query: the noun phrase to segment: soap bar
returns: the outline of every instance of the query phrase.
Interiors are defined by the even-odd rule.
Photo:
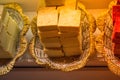
[[[64,55],[65,54],[61,51],[63,50],[55,49],[44,49],[44,53],[48,55],[50,57],[63,57]]]
[[[118,44],[114,44],[113,49],[113,51],[115,55],[119,55],[120,57],[120,43],[116,43]]]
[[[48,38],[42,38],[41,36],[40,40],[43,42],[59,42],[60,41],[58,37]]]
[[[2,14],[4,6],[2,5],[0,5],[0,16],[2,16]]]
[[[38,8],[43,7],[47,6],[46,5],[45,0],[38,0]]]
[[[0,48],[0,53],[1,51],[0,56],[0,58],[4,59],[7,58],[13,58],[14,56],[2,49],[1,45]]]
[[[65,7],[68,7],[72,9],[76,9],[77,4],[77,0],[65,0]]]
[[[50,48],[48,49],[55,48],[61,48],[61,46],[60,42],[50,42],[52,43],[48,42],[43,42],[45,43],[42,43],[44,48]]]
[[[61,47],[60,39],[57,37],[53,38],[41,38],[41,41],[44,47],[49,48],[57,48]]]
[[[7,25],[8,25],[6,28],[7,33],[14,38],[16,38],[17,37],[19,32],[20,32],[20,30],[16,22],[14,22],[16,21],[11,18],[13,17],[10,17]]]
[[[8,11],[5,9],[4,8],[2,15],[2,23],[1,28],[2,26],[0,34],[0,53],[1,51],[0,56],[1,54],[0,58],[13,58],[16,52],[16,48],[18,39],[18,37],[20,30],[15,20],[10,16]]]
[[[53,10],[56,10],[56,7],[40,7],[38,10],[38,14],[42,14],[47,13]]]
[[[68,33],[70,32],[66,33],[59,33],[61,38],[65,38],[76,37],[80,34],[75,32],[74,34],[74,32]]]
[[[82,52],[80,48],[81,47],[64,47],[63,50],[65,54],[65,56],[74,56],[82,54]]]
[[[44,12],[44,10],[42,11],[43,10],[39,11],[38,10],[37,24],[38,28],[40,31],[44,31],[57,30],[58,18],[58,14],[57,10],[50,9],[52,10],[50,11],[48,10],[47,12],[47,8]]]
[[[64,5],[65,0],[45,0],[46,4],[46,6],[59,6]]]
[[[2,18],[2,22],[3,26],[7,26],[9,18],[10,18],[9,13],[4,9],[2,16],[1,20]]]
[[[81,12],[77,10],[65,9],[66,10],[61,10],[59,18],[58,29],[59,27],[60,32],[79,32],[80,24],[80,20]]]
[[[120,43],[120,17],[116,17],[115,23],[112,35],[112,41],[115,43]]]
[[[60,13],[61,10],[66,9],[76,10],[77,6],[77,0],[65,0],[65,2],[64,6],[57,6],[57,9]]]
[[[117,6],[113,6],[112,12],[113,11],[112,13],[113,17],[113,24],[114,26],[112,36],[112,41],[115,43],[119,43],[120,41],[120,6],[118,4]]]
[[[11,58],[14,57],[16,50],[17,38],[19,37],[14,37],[14,38],[6,33],[5,33],[1,35],[0,33],[1,38],[0,39],[0,46],[2,47],[1,50],[5,52],[3,53],[1,53],[5,55],[6,54],[11,55],[8,57],[6,55],[6,59],[7,58]],[[0,57],[1,58],[5,58],[5,57],[1,56]],[[4,31],[4,30],[3,29],[3,31]]]
[[[40,36],[40,37],[44,38],[48,38],[59,37],[58,30],[51,30],[53,31],[49,31],[39,32]]]
[[[80,37],[78,36],[79,37],[75,37],[65,38],[60,38],[62,46],[65,47],[79,47],[80,45]]]

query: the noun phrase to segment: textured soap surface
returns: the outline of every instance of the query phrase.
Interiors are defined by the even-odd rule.
[[[60,31],[63,32],[79,32],[80,25],[80,21],[81,17],[80,19],[81,13],[81,12],[77,10],[65,9],[63,10],[61,10],[60,13],[58,26]]]
[[[52,8],[43,8],[39,9],[38,13],[37,22],[38,29],[41,31],[48,31],[53,30],[57,30],[58,17],[58,13],[56,9],[53,7],[54,8],[50,7]]]

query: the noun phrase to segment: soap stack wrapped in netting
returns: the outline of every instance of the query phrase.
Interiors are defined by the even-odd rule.
[[[59,15],[61,15],[59,18],[63,16],[64,16],[60,23],[58,25],[58,29],[56,30],[57,25],[53,26],[39,26],[37,25],[41,23],[39,22],[38,24],[38,21],[40,14],[45,16],[46,15],[38,12],[39,13],[37,17],[33,18],[32,22],[31,23],[31,29],[34,36],[32,39],[30,44],[29,47],[30,52],[34,58],[35,58],[37,63],[41,65],[45,65],[53,69],[56,69],[64,71],[70,71],[75,70],[81,68],[85,66],[89,58],[94,52],[95,48],[94,43],[94,39],[93,34],[96,28],[95,20],[93,16],[85,9],[84,5],[83,5],[79,2],[77,2],[77,5],[72,4],[71,5],[69,1],[69,3],[70,5],[59,7],[54,8],[58,10]],[[74,26],[67,26],[66,27],[66,23],[71,21],[66,21],[66,20],[70,20],[74,19],[70,17],[76,17],[74,15],[71,15],[71,13],[67,13],[67,12],[71,12],[74,11],[78,11],[78,14],[80,11],[80,15],[76,18],[75,19],[79,20],[79,25],[75,26],[75,29]],[[42,38],[46,36],[49,37],[54,36],[54,37],[57,36],[58,39],[60,39],[60,41],[58,42],[56,41],[57,39],[54,39],[55,42],[51,41],[55,44],[60,43],[60,45],[51,45],[47,45],[50,44],[50,42],[49,42],[50,38],[48,38],[48,42],[46,39],[46,44],[44,41]],[[50,32],[56,33],[57,31],[57,35],[56,35],[52,35],[48,34],[46,30],[47,30],[49,29],[52,31]],[[79,34],[81,36],[79,37],[72,38],[71,37],[71,36],[75,36]],[[70,37],[70,39],[71,40],[73,40],[73,42],[68,40],[64,37]],[[42,34],[45,29],[45,33],[49,35],[42,35]],[[65,13],[64,10],[68,9],[71,11],[68,11]],[[80,40],[80,44],[77,43],[77,40]],[[68,42],[64,43],[64,42],[65,38]],[[54,51],[54,49],[60,50],[62,51]],[[44,51],[47,49],[48,50],[49,48],[49,51],[48,52]],[[65,14],[68,14],[71,16],[69,17]],[[71,25],[72,23],[72,20],[71,22],[71,23],[67,25]],[[55,47],[57,46],[57,48],[53,48],[52,48],[54,46]],[[78,46],[76,47],[73,47],[72,49],[72,46]],[[74,48],[75,50],[76,48],[77,52],[75,52]],[[61,38],[61,36],[63,41],[62,43]],[[72,43],[70,45],[69,41],[70,42]],[[64,55],[61,54],[64,52]],[[80,31],[79,33],[79,29],[80,27]],[[79,48],[78,47],[81,47],[81,48],[77,49]],[[52,49],[52,51],[51,52],[51,47]],[[76,1],[76,0],[72,0],[74,1]],[[50,20],[49,23],[51,23]],[[61,48],[58,48],[59,46]],[[66,3],[67,5],[67,2],[65,2]],[[77,12],[73,13],[74,14]],[[41,22],[43,23],[42,20]],[[75,22],[74,20],[73,23]],[[68,47],[67,49],[65,48]],[[72,51],[74,52],[69,52]],[[41,9],[40,7],[39,9]],[[60,11],[64,11],[62,12]],[[67,16],[67,18],[65,17]],[[54,19],[56,19],[55,17]],[[68,17],[69,19],[67,19]],[[63,19],[63,23],[62,21]],[[60,37],[59,35],[60,33]],[[76,42],[75,39],[76,38]],[[74,9],[75,8],[77,9]],[[51,15],[51,12],[50,13]],[[48,14],[47,15],[48,17]],[[70,34],[72,35],[69,35]],[[80,50],[81,49],[81,52]],[[50,54],[49,52],[50,51]]]
[[[102,13],[97,19],[96,24],[99,29],[101,32],[101,33],[96,39],[96,45],[95,45],[98,52],[102,54],[104,56],[110,70],[117,75],[120,75],[120,67],[119,60],[119,56],[114,53],[113,49],[112,34],[114,29],[112,17],[112,9],[114,5],[117,5],[117,0],[112,1],[109,5],[109,9],[105,11],[107,12]]]

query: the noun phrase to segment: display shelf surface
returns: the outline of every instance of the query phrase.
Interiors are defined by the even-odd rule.
[[[87,67],[83,68],[83,69],[70,72],[65,72],[54,70],[47,69],[43,68],[14,68],[11,72],[6,75],[0,77],[0,80],[36,80],[34,79],[39,80],[119,80],[119,77],[115,75],[111,72],[105,67]]]

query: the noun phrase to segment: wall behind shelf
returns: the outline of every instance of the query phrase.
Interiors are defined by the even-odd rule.
[[[39,1],[40,0],[0,0],[0,4],[4,4],[13,2],[17,2],[18,3],[23,7],[24,11],[36,11],[38,7]],[[100,9],[107,8],[109,3],[113,0],[77,0],[79,1],[85,5],[87,7],[85,8],[94,9]]]

